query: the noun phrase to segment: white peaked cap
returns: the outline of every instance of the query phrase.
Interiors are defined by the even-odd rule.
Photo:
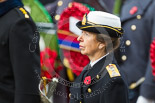
[[[96,24],[106,25],[114,27],[118,27],[121,28],[121,25],[120,18],[115,15],[105,12],[99,11],[90,11],[87,16],[87,20],[90,22],[92,22]]]
[[[101,11],[91,11],[87,14],[89,15],[85,14],[83,17],[83,20],[76,23],[76,26],[80,29],[85,31],[92,32],[99,34],[107,34],[112,37],[117,38],[121,37],[123,35],[124,31],[122,27],[121,28],[121,23],[120,18],[115,15],[105,12]]]

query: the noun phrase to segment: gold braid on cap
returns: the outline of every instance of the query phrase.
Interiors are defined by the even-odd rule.
[[[114,27],[106,25],[97,24],[89,21],[87,19],[87,12],[83,17],[82,21],[82,25],[85,27],[80,27],[80,29],[82,29],[94,27],[102,27],[107,28],[113,30],[122,35],[123,33],[123,29],[118,27]],[[85,26],[87,22],[87,24],[91,24],[86,26]]]
[[[122,29],[122,28],[117,27],[113,27],[105,25],[98,24],[88,21],[86,23],[91,25],[83,27],[79,28],[82,29],[93,27],[102,27],[111,29],[119,33],[119,34],[123,34]],[[87,18],[86,19],[87,21]],[[82,21],[83,23],[83,20]]]

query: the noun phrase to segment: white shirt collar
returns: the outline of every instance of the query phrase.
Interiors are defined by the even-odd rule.
[[[92,67],[99,61],[103,58],[107,56],[109,53],[107,53],[107,54],[101,57],[93,62],[90,62],[91,67]]]

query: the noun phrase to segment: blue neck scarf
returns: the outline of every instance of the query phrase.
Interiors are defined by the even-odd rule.
[[[22,2],[20,1],[22,0],[7,0],[1,3],[0,4],[0,16],[4,15],[6,13],[10,10],[14,8],[19,6],[23,6]]]

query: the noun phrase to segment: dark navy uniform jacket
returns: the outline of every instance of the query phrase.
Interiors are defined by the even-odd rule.
[[[129,103],[128,100],[128,91],[127,86],[122,75],[119,70],[119,68],[117,64],[113,59],[109,59],[110,53],[109,55],[103,58],[97,62],[90,70],[88,64],[81,73],[75,80],[73,85],[70,89],[70,96],[69,94],[70,99],[70,103]],[[86,77],[89,77],[87,76],[91,76],[91,83],[87,85],[83,83]],[[112,68],[108,68],[107,66],[111,65],[112,63]],[[112,71],[108,71],[108,69],[113,69]],[[110,72],[113,72],[111,75]],[[118,75],[119,74],[121,75]]]
[[[39,35],[37,31],[36,33],[36,27],[34,23],[30,17],[24,9],[20,7],[16,7],[0,17],[0,103],[40,103],[40,99],[38,87],[40,74],[40,63],[39,42]]]
[[[145,80],[143,84],[141,85],[140,90],[140,95],[150,99],[155,99],[155,82],[153,78],[153,76],[151,72],[151,68],[149,55],[150,45],[151,42],[155,36],[155,4],[154,0],[127,0],[125,4],[123,5],[121,14],[122,28],[123,26],[125,32],[123,37],[122,38],[120,48],[120,54],[122,64],[120,64],[120,66],[121,68],[128,80],[129,85],[137,81],[142,77],[145,77]]]

